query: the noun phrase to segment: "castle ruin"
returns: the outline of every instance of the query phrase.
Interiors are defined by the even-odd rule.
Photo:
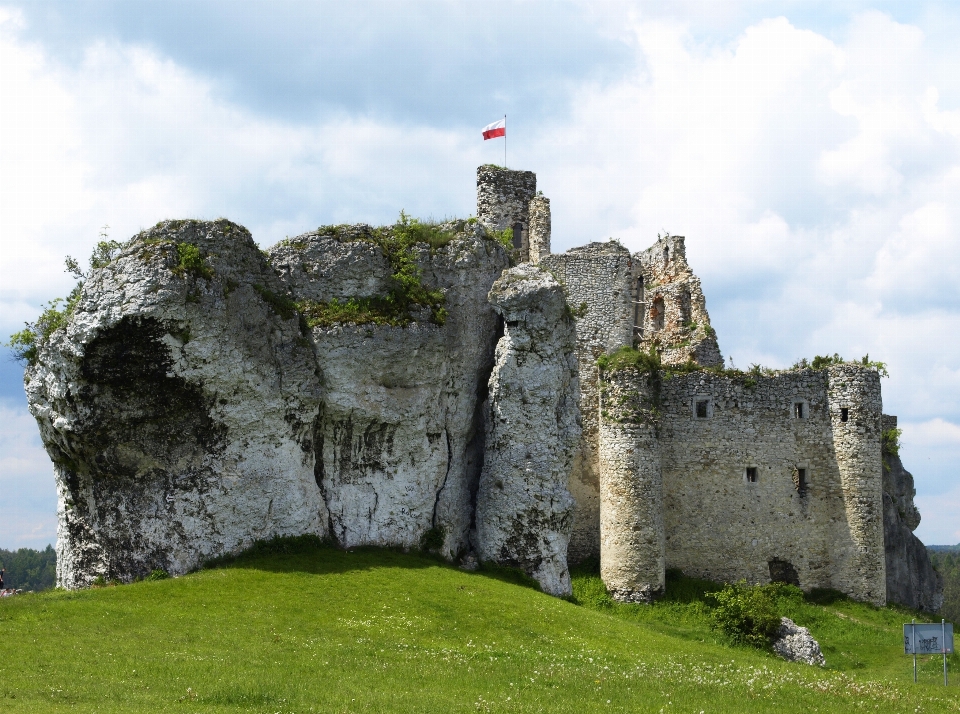
[[[82,587],[98,576],[128,580],[160,567],[177,574],[271,536],[315,534],[347,547],[373,545],[432,548],[452,560],[473,551],[482,560],[523,568],[553,595],[570,592],[569,565],[598,557],[605,586],[619,601],[650,601],[663,592],[667,568],[718,581],[791,582],[805,589],[832,588],[876,605],[892,601],[935,612],[942,599],[940,582],[913,530],[918,523],[912,479],[894,454],[883,453],[881,433],[897,423],[883,413],[878,373],[857,363],[752,374],[725,370],[700,283],[688,264],[683,236],[664,236],[638,254],[611,240],[551,254],[550,201],[536,190],[536,174],[483,165],[477,172],[477,219],[448,223],[442,241],[404,246],[403,260],[415,265],[423,291],[401,314],[376,311],[395,303],[397,256],[378,230],[364,225],[325,227],[260,251],[246,230],[228,221],[166,221],[132,238],[109,264],[92,272],[65,327],[53,333],[24,374],[28,400],[54,465],[59,497],[58,580],[64,587]],[[202,270],[177,262],[184,243],[199,250]]]

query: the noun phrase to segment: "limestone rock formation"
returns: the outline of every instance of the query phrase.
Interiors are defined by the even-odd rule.
[[[520,567],[540,582],[543,590],[554,595],[569,594],[571,587],[566,558],[572,525],[573,500],[566,486],[573,454],[580,435],[574,329],[561,286],[549,273],[525,263],[504,273],[491,289],[489,299],[505,322],[505,334],[497,345],[495,366],[491,375],[485,458],[477,501],[476,524],[476,547],[481,559]]]
[[[785,660],[795,662],[801,662],[812,665],[825,666],[826,662],[818,643],[812,636],[807,628],[798,626],[789,618],[783,617],[781,621],[781,625],[772,646],[774,652]]]
[[[315,433],[316,477],[328,507],[330,533],[342,546],[381,545],[418,546],[429,530],[442,539],[441,551],[449,556],[466,547],[482,454],[482,397],[493,362],[498,317],[487,301],[487,292],[508,263],[505,252],[479,225],[462,221],[446,227],[458,237],[437,250],[418,242],[412,250],[425,287],[444,291],[446,316],[442,326],[431,319],[429,310],[423,310],[416,321],[403,326],[368,323],[317,324],[309,331],[323,385],[322,413]],[[390,272],[368,226],[356,226],[301,235],[273,248],[269,254],[295,300],[328,301],[382,293],[389,284]]]
[[[886,561],[886,577],[887,601],[934,613],[939,611],[943,603],[943,586],[942,577],[932,566],[925,546],[913,533],[920,521],[920,515],[913,500],[915,493],[912,474],[904,469],[899,455],[884,450],[883,459],[884,478],[883,482],[884,534]],[[884,415],[885,421],[891,418]]]
[[[68,588],[84,586],[99,576],[127,580],[160,567],[176,574],[196,566],[202,559],[243,548],[257,538],[308,533],[326,535],[327,509],[313,474],[313,433],[320,406],[320,381],[311,344],[302,336],[297,316],[276,307],[282,285],[246,230],[223,219],[212,223],[193,221],[165,222],[134,237],[115,260],[89,275],[67,327],[54,333],[24,377],[29,404],[55,468],[59,521],[57,548],[58,584]]]

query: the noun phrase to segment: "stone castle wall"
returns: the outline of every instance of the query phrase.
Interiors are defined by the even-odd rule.
[[[582,433],[569,478],[569,489],[576,502],[573,532],[569,548],[569,558],[572,564],[600,554],[600,484],[598,467],[600,426],[597,358],[632,342],[633,309],[630,287],[633,272],[633,261],[628,250],[618,243],[610,242],[594,243],[559,254],[553,254],[541,258],[540,266],[554,274],[564,287],[568,304],[576,319],[576,353],[579,370],[580,402]]]
[[[600,560],[601,576],[612,598],[624,602],[650,602],[663,594],[665,585],[665,554],[662,461],[656,410],[657,375],[648,375],[633,369],[625,369],[606,376],[601,391],[601,415],[599,448],[600,498]]]
[[[808,370],[756,377],[754,386],[741,379],[701,371],[663,380],[661,438],[667,567],[678,568],[690,575],[726,582],[740,579],[762,584],[773,579],[793,580],[803,587],[830,587],[879,605],[885,602],[879,427],[880,419],[879,378],[873,370],[843,365],[819,371]]]
[[[638,348],[644,351],[654,348],[660,352],[664,364],[681,364],[692,361],[704,366],[722,366],[723,361],[709,317],[699,278],[694,275],[686,259],[685,240],[683,236],[665,236],[645,251],[635,254],[637,276],[633,287],[635,298],[635,338]]]
[[[538,264],[543,257],[551,253],[551,223],[550,200],[542,195],[537,195],[529,202],[529,221],[528,260],[534,264]]]

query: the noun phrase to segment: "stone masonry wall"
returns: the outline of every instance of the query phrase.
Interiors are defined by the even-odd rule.
[[[488,165],[477,167],[477,219],[491,230],[501,231],[519,222],[526,230],[530,224],[529,211],[529,203],[536,194],[536,173],[528,171],[516,171]]]
[[[600,497],[601,576],[611,597],[622,602],[650,602],[663,593],[665,582],[664,512],[660,446],[655,406],[658,376],[640,373],[634,369],[625,369],[614,373],[601,375],[601,413],[599,451]]]
[[[635,309],[635,337],[639,348],[647,352],[652,346],[657,348],[664,364],[680,364],[690,361],[706,366],[718,366],[724,363],[711,325],[699,279],[692,273],[686,258],[684,236],[665,236],[645,251],[635,254],[636,274],[634,289]]]
[[[538,264],[542,257],[551,254],[551,223],[550,200],[542,195],[537,195],[529,202],[529,221],[528,258],[531,263]]]
[[[699,372],[663,380],[661,434],[666,536],[666,565],[696,576],[729,583],[742,578],[757,584],[776,579],[793,580],[805,588],[832,587],[863,600],[880,604],[885,601],[879,448],[879,380],[876,373],[865,368],[842,366],[818,371],[808,370],[756,377],[753,386],[746,379]],[[841,422],[843,408],[847,409],[848,422]]]
[[[568,303],[576,318],[576,351],[579,368],[580,402],[582,434],[569,479],[569,489],[576,502],[574,528],[569,549],[569,558],[572,565],[586,558],[600,556],[600,487],[598,470],[599,446],[599,402],[597,357],[632,342],[633,308],[630,287],[633,265],[629,251],[617,242],[594,243],[559,254],[541,257],[540,266],[555,275],[564,287]]]

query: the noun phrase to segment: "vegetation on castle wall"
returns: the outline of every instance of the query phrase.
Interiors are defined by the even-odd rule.
[[[889,377],[886,363],[878,361],[870,360],[869,354],[858,360],[846,360],[835,352],[832,356],[828,355],[824,356],[818,355],[811,360],[802,358],[793,364],[792,370],[810,369],[819,370],[835,365],[851,365],[864,367],[874,370],[882,377]]]

